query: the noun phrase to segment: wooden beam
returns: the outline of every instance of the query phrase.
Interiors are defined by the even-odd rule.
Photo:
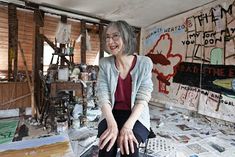
[[[44,25],[44,12],[38,9],[35,9],[34,12],[35,30],[35,37],[34,46],[35,48],[33,52],[33,63],[34,63],[32,68],[34,73],[33,74],[33,81],[32,81],[34,94],[34,98],[35,102],[36,110],[39,111],[40,106],[42,98],[42,91],[41,89],[42,87],[40,78],[39,73],[40,70],[43,71],[43,55],[44,41],[41,35],[40,34],[40,27],[43,27]],[[31,114],[35,116],[35,113],[33,113]],[[39,114],[38,111],[37,114]]]
[[[32,89],[32,85],[31,80],[29,74],[28,66],[26,60],[23,49],[21,46],[21,44],[19,41],[18,43],[20,50],[21,54],[25,69],[27,80],[29,88],[31,93],[33,92]]]
[[[105,44],[103,40],[103,36],[104,26],[103,24],[99,24],[99,32],[100,46],[100,53],[99,58],[103,58],[104,56],[104,44]]]
[[[81,21],[81,36],[82,34],[81,39],[81,62],[82,64],[86,64],[86,22],[85,21]]]
[[[136,46],[136,50],[139,55],[140,49],[140,42],[141,32],[139,31],[137,32],[136,33],[136,42],[137,42]]]
[[[55,53],[59,53],[59,48],[51,41],[43,34],[40,34],[41,38],[45,40],[55,52]]]
[[[17,69],[18,53],[18,24],[17,13],[16,6],[13,4],[8,4],[8,25],[9,29],[8,34],[8,40],[9,44],[8,49],[8,81],[11,81],[11,78],[13,78],[13,81],[16,81],[17,77],[18,67]],[[13,64],[14,62],[14,66]]]
[[[61,15],[61,22],[63,23],[67,23],[67,16],[63,15]]]
[[[60,57],[60,65],[63,66],[65,65],[66,60],[65,59],[67,58],[63,57]],[[61,16],[61,22],[66,24],[67,22],[67,16],[63,16],[65,15]],[[64,50],[66,46],[65,44],[61,44],[60,42],[60,52],[61,54],[63,48]]]
[[[35,104],[34,93],[31,79],[30,78],[27,64],[23,49],[22,49],[20,41],[18,44],[20,49],[22,58],[25,68],[26,75],[27,79],[28,86],[30,90],[31,98],[31,102],[32,114],[31,112],[33,118],[34,116],[35,118],[36,112]]]
[[[40,35],[51,47],[54,51],[53,55],[58,55],[61,59],[62,60],[61,63],[62,61],[61,65],[65,65],[63,64],[66,63],[70,66],[70,65],[73,66],[74,66],[74,63],[69,61],[67,58],[64,57],[67,56],[63,53],[61,53],[60,48],[56,47],[56,45],[45,36],[46,35],[41,34]],[[61,47],[65,45],[64,44],[60,44]]]

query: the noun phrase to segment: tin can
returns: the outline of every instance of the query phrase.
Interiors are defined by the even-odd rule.
[[[80,119],[80,126],[82,127],[87,126],[87,117],[83,115],[79,117]]]
[[[73,122],[73,128],[75,129],[79,129],[80,127],[80,119],[74,119]]]
[[[82,81],[88,81],[89,75],[87,72],[81,72],[80,75]]]

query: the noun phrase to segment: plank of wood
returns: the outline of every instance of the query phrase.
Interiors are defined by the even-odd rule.
[[[32,116],[35,117],[36,111],[34,100],[34,92],[31,81],[29,75],[29,73],[27,63],[25,58],[23,48],[22,50],[21,44],[19,41],[18,43],[21,53],[22,57],[25,68],[27,80],[29,89],[30,89],[31,97],[31,102],[32,112]]]

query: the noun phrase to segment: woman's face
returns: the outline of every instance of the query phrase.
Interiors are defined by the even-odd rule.
[[[108,28],[106,34],[106,46],[107,50],[113,54],[114,55],[121,55],[123,52],[123,45],[124,47],[123,41],[121,37],[120,33],[116,27],[111,26],[111,27]]]

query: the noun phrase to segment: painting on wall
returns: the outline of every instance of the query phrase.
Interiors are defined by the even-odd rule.
[[[235,0],[219,0],[187,12],[159,22],[147,27],[142,30],[142,48],[143,55],[150,57],[154,64],[152,72],[153,74],[154,90],[152,94],[152,101],[158,102],[192,110],[197,111],[202,114],[230,121],[235,122],[235,91],[235,10]]]
[[[57,135],[55,136],[47,137],[43,138],[35,139],[9,143],[0,145],[0,156],[3,157],[11,157],[15,156],[22,157],[70,157],[75,157],[71,146],[69,142],[69,138],[68,135]]]

